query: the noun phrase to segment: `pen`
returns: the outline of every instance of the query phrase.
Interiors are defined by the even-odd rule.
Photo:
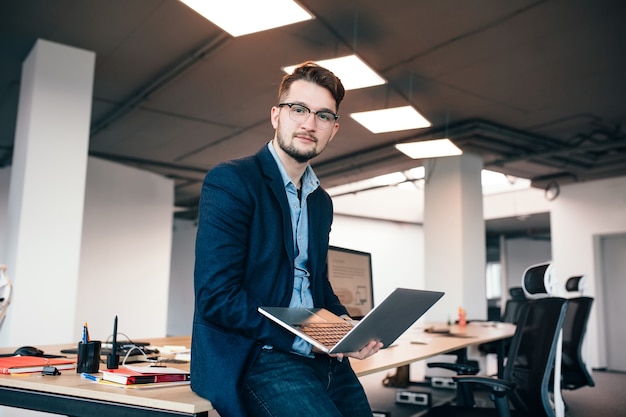
[[[82,342],[84,343],[88,343],[89,341],[89,335],[87,322],[85,322],[83,328]]]
[[[96,382],[100,381],[101,378],[97,376],[86,373],[81,373],[81,375],[82,377]]]

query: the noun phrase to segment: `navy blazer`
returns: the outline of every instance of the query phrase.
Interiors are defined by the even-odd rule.
[[[293,335],[262,316],[256,309],[260,306],[289,306],[294,282],[294,247],[290,214],[284,184],[275,160],[265,145],[256,155],[220,164],[206,174],[200,199],[194,276],[195,306],[192,340],[191,385],[193,391],[210,400],[222,417],[245,416],[239,394],[242,377],[262,346],[269,345],[284,351],[290,351],[294,339]],[[320,187],[308,196],[309,224],[309,270],[313,300],[316,307],[324,307],[339,315],[348,314],[332,290],[327,275],[327,255],[333,212],[332,201],[329,195]]]

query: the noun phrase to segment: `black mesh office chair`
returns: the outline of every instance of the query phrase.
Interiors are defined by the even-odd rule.
[[[558,284],[553,274],[553,265],[549,262],[529,266],[525,271],[522,277],[522,288],[526,298],[529,299],[535,299],[559,295]]]
[[[500,319],[501,322],[511,323],[515,324],[516,323],[522,307],[527,301],[522,287],[511,287],[509,290],[510,297],[505,304],[505,309]],[[510,346],[511,339],[501,340],[501,341],[482,344],[478,346],[479,351],[484,354],[497,354],[497,375],[499,378],[503,378],[504,364],[504,358]]]
[[[427,416],[511,416],[548,416],[563,415],[563,405],[560,393],[560,384],[555,382],[553,371],[555,367],[560,373],[562,327],[566,311],[567,299],[553,296],[557,293],[557,283],[553,276],[551,262],[529,266],[522,276],[522,290],[528,300],[522,308],[518,317],[516,331],[507,355],[507,362],[501,379],[478,376],[460,376],[454,377],[460,387],[475,382],[491,387],[491,397],[495,404],[495,408],[454,407],[450,406],[435,409]],[[555,386],[558,388],[555,394],[552,390]],[[510,412],[510,406],[514,406],[514,411]]]
[[[526,303],[527,300],[521,287],[511,287],[509,290],[510,297],[507,301],[505,305],[505,309],[502,315],[501,320],[503,322],[512,323],[516,323],[522,306]]]
[[[466,347],[449,353],[456,356],[456,362],[452,363],[446,362],[431,362],[426,364],[430,368],[440,368],[450,370],[456,373],[456,375],[475,375],[479,372],[479,368],[477,362],[468,360]],[[471,386],[466,384],[456,386],[456,406],[472,407],[474,404],[474,398]]]
[[[529,301],[522,308],[508,354],[508,358],[503,379],[499,379],[482,376],[453,376],[459,385],[476,383],[490,387],[494,408],[463,407],[448,405],[433,408],[427,413],[426,417],[487,417],[491,416],[506,417],[513,416],[536,417],[540,416],[549,417],[556,417],[551,399],[550,390],[550,378],[558,346],[558,342],[566,311],[567,300],[559,297],[549,297]]]
[[[455,363],[440,362],[433,362],[426,364],[430,368],[437,368],[446,369],[454,372],[458,375],[477,375],[480,369],[475,361],[468,361],[466,349],[461,350],[463,351],[452,352],[457,355],[457,359]],[[501,318],[501,322],[516,323],[522,307],[527,301],[522,287],[513,287],[508,290],[511,297],[507,302],[505,306],[505,310]],[[497,355],[497,377],[502,379],[504,370],[504,360],[512,339],[508,339],[483,344],[478,346],[479,351],[486,353],[493,353]],[[474,406],[474,401],[472,387],[468,385],[457,385],[456,394],[456,405],[463,406]]]
[[[594,387],[595,383],[589,372],[583,358],[583,344],[589,317],[593,302],[593,298],[582,296],[585,282],[585,276],[576,276],[568,279],[566,283],[566,290],[570,292],[579,291],[582,295],[579,297],[570,298],[569,301],[563,331],[562,363],[561,368],[561,388],[571,390],[586,386]]]

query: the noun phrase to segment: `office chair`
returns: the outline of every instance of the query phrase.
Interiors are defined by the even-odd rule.
[[[557,293],[557,283],[554,277],[552,264],[548,262],[528,266],[522,275],[521,285],[522,291],[527,301],[523,304],[525,304],[530,300],[551,297]],[[479,371],[478,367],[473,368],[463,364],[449,364],[448,363],[429,363],[427,367],[440,367],[456,371],[458,376],[476,375]],[[457,384],[457,405],[462,406],[470,407],[474,405],[474,400],[470,385]],[[563,416],[564,405],[560,393],[560,380],[554,378],[554,383],[549,387],[555,389],[553,395],[556,406],[559,410],[558,416]],[[560,375],[561,349],[561,332],[559,329],[559,336],[557,342],[558,348],[556,352],[556,357],[555,364],[556,370]],[[505,377],[506,368],[503,364],[504,360],[504,352],[501,351],[499,362],[498,376]],[[509,313],[513,318],[516,315],[513,307]],[[519,290],[514,290],[515,295],[520,297]],[[521,311],[516,312],[521,315]],[[514,337],[511,342],[513,344]]]
[[[555,296],[560,296],[560,292],[558,288],[558,283],[553,272],[553,265],[549,262],[536,264],[526,269],[522,277],[522,288],[527,299],[534,299]]]
[[[522,287],[510,287],[509,290],[510,297],[507,301],[505,305],[505,309],[501,317],[500,321],[508,323],[516,323],[521,310],[521,307],[525,304],[527,300]]]
[[[579,291],[582,295],[578,297],[570,298],[569,301],[563,331],[562,363],[561,372],[561,387],[570,390],[574,390],[584,386],[594,387],[595,383],[589,372],[582,355],[585,334],[594,298],[582,296],[586,280],[586,276],[575,276],[568,279],[565,289],[570,292]]]
[[[559,415],[553,406],[550,394],[550,376],[559,346],[559,340],[568,302],[565,298],[555,297],[548,297],[539,299],[529,300],[522,308],[508,354],[508,358],[502,380],[485,376],[453,376],[458,385],[463,385],[475,383],[490,387],[491,391],[490,398],[494,401],[495,407],[469,407],[446,405],[432,408],[425,416],[430,417],[534,417],[538,416],[553,417]]]
[[[448,353],[456,356],[456,360],[454,363],[444,362],[433,362],[427,363],[427,368],[438,368],[447,369],[455,372],[457,376],[460,375],[475,375],[480,371],[476,361],[469,361],[467,357],[467,349],[464,348]],[[456,406],[472,407],[474,404],[474,398],[471,386],[466,384],[461,385],[457,384],[456,389]]]
[[[509,290],[510,297],[506,302],[504,311],[500,318],[500,322],[516,324],[522,307],[527,301],[522,287],[511,287]],[[497,354],[497,374],[498,378],[502,378],[503,376],[505,353],[509,350],[511,339],[506,339],[496,342],[485,343],[478,346],[479,351],[484,354]]]
[[[526,297],[530,299],[540,299],[548,297],[561,297],[562,293],[551,262],[545,262],[530,266],[525,271],[522,280],[522,288]],[[550,387],[553,397],[553,401],[558,416],[563,416],[565,411],[565,405],[562,397],[561,388],[562,347],[563,329],[561,329],[558,341],[558,345],[555,357],[554,366],[552,370],[551,379],[552,386]]]
[[[456,351],[451,353],[457,355],[457,359],[455,363],[440,362],[433,362],[426,364],[430,368],[438,368],[447,369],[453,371],[458,375],[475,375],[480,371],[475,361],[469,361],[467,357],[467,352],[464,348],[462,352]],[[522,307],[527,300],[521,287],[513,287],[508,290],[511,297],[507,302],[505,306],[505,310],[501,318],[501,322],[516,323]],[[493,353],[497,355],[497,366],[499,379],[503,377],[505,353],[509,350],[511,339],[487,343],[478,346],[479,351],[486,354]],[[460,406],[472,406],[474,402],[472,387],[468,385],[457,385],[456,398],[456,404]]]
[[[11,300],[12,285],[6,273],[7,267],[6,265],[0,263],[0,326],[1,326],[7,313],[8,308]]]

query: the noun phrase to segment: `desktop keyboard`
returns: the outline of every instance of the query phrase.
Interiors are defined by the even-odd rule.
[[[305,333],[329,348],[333,347],[354,327],[348,322],[338,322],[336,323],[311,323],[300,326],[300,329]]]

